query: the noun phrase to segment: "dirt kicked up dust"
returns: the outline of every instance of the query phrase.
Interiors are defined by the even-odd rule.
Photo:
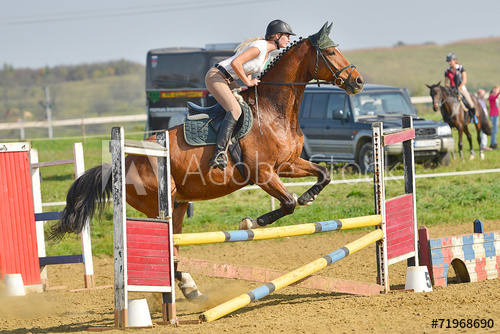
[[[193,325],[169,326],[156,326],[152,329],[138,329],[126,331],[150,333],[369,333],[500,333],[500,278],[476,283],[451,284],[446,287],[435,287],[433,292],[424,293],[400,292],[364,297],[288,287],[282,289],[216,321]],[[69,333],[86,332],[89,327],[112,327],[114,320],[113,288],[109,288],[71,292],[70,290],[83,288],[83,266],[78,264],[51,266],[48,273],[51,286],[67,286],[42,293],[33,293],[19,297],[0,297],[0,333]],[[360,237],[367,233],[351,231],[265,241],[184,247],[180,254],[185,257],[273,269],[290,271],[315,260]],[[376,275],[375,247],[372,245],[320,271],[318,275],[375,283]],[[200,289],[211,298],[213,305],[223,302],[262,285],[258,283],[193,275]],[[113,258],[94,258],[96,286],[113,285]],[[187,302],[177,289],[177,307],[179,320],[196,320],[202,311],[197,305]],[[471,233],[474,225],[470,223],[430,228],[430,237],[436,237]],[[161,301],[160,294],[129,293],[129,298],[147,298],[153,322],[161,320]],[[405,262],[390,267],[390,281],[392,286],[404,286],[406,273]],[[493,321],[493,328],[467,328],[468,319],[472,321],[484,319]],[[485,221],[485,231],[500,230],[500,222]],[[451,328],[455,319],[463,321],[465,328]],[[120,330],[111,330],[106,333],[124,333]],[[438,319],[437,324],[433,326],[434,319]]]

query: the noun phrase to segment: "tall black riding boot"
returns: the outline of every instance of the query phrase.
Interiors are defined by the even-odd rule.
[[[209,164],[210,167],[214,169],[217,168],[224,170],[228,163],[227,150],[228,144],[231,138],[234,129],[236,125],[237,121],[233,116],[231,112],[227,112],[219,131],[217,138],[216,145],[216,150],[214,155]]]
[[[472,108],[469,108],[469,113],[471,122],[472,122],[476,124],[478,123],[478,119],[475,117],[476,111],[474,107],[470,107]]]

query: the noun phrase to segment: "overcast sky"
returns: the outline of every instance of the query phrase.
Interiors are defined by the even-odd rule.
[[[0,65],[9,64],[17,68],[78,64],[123,59],[144,63],[147,51],[155,48],[181,46],[186,47],[202,47],[211,43],[237,43],[249,37],[263,36],[268,23],[274,19],[279,18],[289,23],[298,36],[306,37],[318,31],[327,20],[334,23],[331,37],[343,51],[375,47],[390,47],[399,42],[407,44],[421,44],[429,42],[444,44],[460,40],[500,36],[500,1],[430,0],[359,0],[355,1],[321,0],[243,0],[198,1],[188,0],[118,0],[87,0],[83,1],[65,0],[0,0]]]

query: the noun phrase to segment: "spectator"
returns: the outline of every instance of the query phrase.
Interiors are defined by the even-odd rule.
[[[499,118],[499,104],[500,86],[495,86],[491,91],[488,99],[490,107],[490,119],[492,123],[492,130],[490,146],[493,149],[497,149],[497,138]]]
[[[485,100],[485,90],[483,89],[479,89],[477,93],[478,101],[482,108],[483,113],[482,117],[488,118],[488,111]],[[491,149],[487,144],[487,136],[481,129],[481,148],[484,150],[491,150]]]

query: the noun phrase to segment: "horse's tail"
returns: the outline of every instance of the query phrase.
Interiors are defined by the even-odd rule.
[[[60,241],[67,233],[81,233],[86,223],[90,221],[96,213],[101,216],[112,193],[111,164],[102,164],[104,165],[94,167],[88,170],[74,182],[68,191],[66,201],[66,206],[58,223],[50,227],[48,240]]]
[[[483,112],[480,119],[481,129],[486,135],[490,135],[492,134],[492,130],[489,122],[486,113]],[[481,110],[479,111],[482,111],[482,107]]]

